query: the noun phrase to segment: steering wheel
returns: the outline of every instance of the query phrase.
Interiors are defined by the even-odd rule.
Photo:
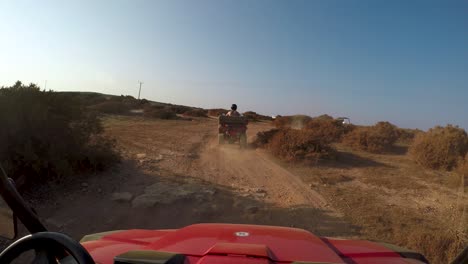
[[[75,259],[70,263],[85,264],[96,264],[85,248],[79,243],[64,234],[53,232],[41,232],[26,236],[18,240],[5,249],[0,255],[0,263],[10,263],[24,252],[35,249],[36,255],[32,263],[38,263],[42,264],[53,263],[65,263],[70,262],[69,259]],[[70,255],[68,256],[64,256],[63,251]],[[61,262],[57,262],[58,259]]]

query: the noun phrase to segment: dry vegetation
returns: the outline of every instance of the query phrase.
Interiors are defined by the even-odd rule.
[[[247,117],[248,120],[252,122],[263,121],[271,121],[272,119],[272,117],[259,114],[255,112],[251,111],[248,111],[243,113],[243,116]]]
[[[208,111],[208,115],[214,117],[218,117],[223,114],[225,114],[230,110],[222,109],[209,109]]]
[[[302,161],[315,163],[320,159],[325,159],[333,157],[334,150],[327,141],[319,136],[321,135],[312,130],[281,129],[273,135],[268,145],[268,149],[277,156],[287,161]]]
[[[144,114],[143,114],[145,117],[161,119],[170,119],[174,120],[175,119],[179,119],[179,118],[175,112],[168,109],[164,107],[148,107],[144,110]]]
[[[38,87],[33,84],[26,86],[18,81],[13,87],[1,87],[0,92],[0,118],[2,125],[0,132],[0,161],[10,177],[18,179],[27,185],[34,183],[44,183],[53,179],[61,179],[67,176],[72,176],[83,172],[98,171],[110,166],[119,160],[119,155],[115,150],[113,141],[102,136],[102,129],[100,121],[95,114],[87,110],[81,100],[70,94],[41,91]]]
[[[457,167],[454,173],[451,174],[449,179],[447,179],[447,182],[450,187],[454,188],[458,188],[463,187],[464,191],[468,193],[468,153],[467,155],[466,153],[465,158],[460,158],[458,162]]]
[[[466,212],[466,192],[468,173],[467,135],[464,130],[454,126],[436,127],[426,132],[418,130],[399,128],[388,122],[380,122],[372,126],[350,126],[344,125],[327,116],[312,118],[306,116],[278,117],[274,122],[276,129],[258,133],[253,146],[269,149],[274,154],[286,162],[299,160],[314,161],[321,158],[329,159],[326,163],[317,163],[313,166],[306,166],[297,173],[306,180],[317,179],[325,186],[322,193],[328,193],[328,199],[333,205],[341,210],[352,223],[364,227],[363,232],[369,239],[383,240],[421,252],[433,263],[447,263],[454,259],[468,243],[468,216]],[[423,197],[427,200],[428,193],[434,193],[435,197],[431,202],[419,200]],[[393,151],[397,145],[405,149],[410,148],[409,153]],[[445,183],[452,187],[452,191],[447,191]],[[445,203],[450,209],[441,205]],[[424,170],[420,165],[428,169]]]
[[[184,116],[193,117],[208,117],[208,111],[203,109],[192,109],[183,113]]]
[[[432,169],[442,169],[451,170],[456,166],[460,159],[464,157],[468,151],[468,137],[465,130],[455,126],[449,125],[445,127],[434,127],[427,132],[418,134],[410,148],[410,154],[417,163]]]
[[[264,147],[268,149],[277,156],[285,160],[297,162],[297,161],[316,162],[322,159],[332,159],[336,157],[336,152],[331,143],[339,142],[343,136],[353,130],[354,126],[344,125],[340,121],[336,120],[329,116],[325,115],[313,118],[304,115],[277,117],[273,123],[277,128],[266,132],[258,133],[253,146],[260,147]]]
[[[399,137],[399,133],[397,127],[388,122],[379,122],[373,126],[367,127],[358,127],[346,135],[343,139],[343,143],[356,149],[367,151],[374,153],[381,153],[390,151]]]
[[[311,117],[304,115],[296,115],[292,116],[280,116],[276,117],[273,123],[277,128],[290,128],[299,129],[303,128],[306,123],[312,119]]]

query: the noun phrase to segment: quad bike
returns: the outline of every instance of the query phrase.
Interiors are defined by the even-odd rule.
[[[231,144],[235,143],[239,143],[241,148],[245,148],[247,145],[247,138],[246,134],[248,121],[246,117],[240,116],[239,117],[222,115],[219,118],[219,122],[218,141],[220,145],[227,143]]]
[[[285,227],[237,224],[196,224],[177,229],[148,230],[138,229],[111,231],[86,235],[78,242],[64,234],[48,231],[35,212],[20,195],[13,184],[0,169],[0,195],[4,202],[0,204],[0,235],[13,240],[16,236],[16,218],[21,221],[31,234],[16,241],[0,253],[0,264],[10,264],[24,252],[32,251],[36,255],[32,263],[91,264],[149,264],[160,263],[183,264],[210,264],[237,263],[260,264],[328,263],[343,264],[347,263],[360,264],[382,263],[403,264],[415,264],[428,263],[424,256],[418,253],[386,243],[319,236],[302,229]],[[452,264],[468,263],[468,247]]]

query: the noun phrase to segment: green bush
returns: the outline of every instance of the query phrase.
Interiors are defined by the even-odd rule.
[[[36,85],[32,84],[26,86],[18,81],[13,87],[1,87],[0,92],[0,123],[2,127],[0,131],[0,161],[12,178],[24,177],[27,184],[42,182],[67,176],[82,172],[94,171],[104,169],[120,159],[114,148],[114,143],[101,135],[102,129],[99,119],[85,108],[83,104],[72,96],[62,93],[41,91]]]
[[[443,169],[450,170],[455,167],[461,158],[465,157],[468,151],[468,137],[465,130],[456,126],[448,125],[444,128],[439,126],[432,128],[427,132],[418,134],[410,148],[410,154],[417,163],[432,169]]]

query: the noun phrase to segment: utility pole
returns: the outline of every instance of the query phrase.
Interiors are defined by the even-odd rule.
[[[45,91],[47,87],[47,80],[45,80],[45,84],[44,89]]]
[[[138,100],[140,99],[141,88],[143,83],[144,82],[138,81],[139,83],[139,87]]]

